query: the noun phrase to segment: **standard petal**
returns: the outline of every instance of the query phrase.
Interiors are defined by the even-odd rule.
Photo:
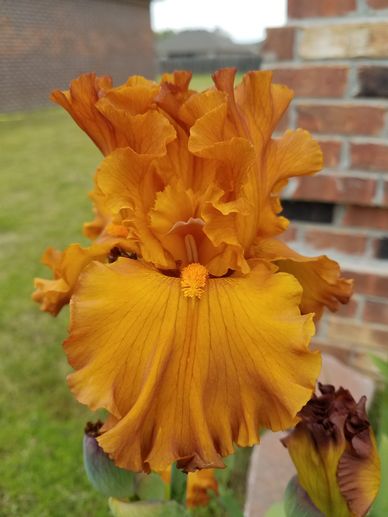
[[[116,148],[116,141],[113,129],[110,123],[96,108],[96,102],[112,88],[112,79],[108,76],[101,76],[97,77],[95,73],[84,74],[71,82],[69,91],[54,90],[51,95],[52,100],[66,109],[81,129],[87,133],[104,155],[109,154],[112,150]]]
[[[96,174],[96,183],[98,191],[104,198],[105,205],[111,212],[112,217],[120,215],[124,224],[128,225],[131,232],[131,238],[138,242],[140,253],[145,260],[164,268],[170,268],[175,267],[175,262],[163,248],[160,242],[153,234],[149,225],[148,212],[154,204],[156,193],[163,188],[161,182],[156,176],[148,158],[143,155],[139,155],[129,148],[116,150],[104,159]]]
[[[241,83],[237,86],[235,96],[238,108],[242,113],[247,126],[250,138],[254,142],[258,153],[265,147],[266,143],[270,140],[272,133],[293,97],[293,92],[288,88],[284,86],[272,84],[272,71],[253,71],[245,74]]]
[[[99,438],[99,443],[113,458],[117,465],[132,470],[163,470],[176,460],[187,471],[213,466],[222,466],[222,457],[232,453],[235,445],[246,446],[259,442],[259,428],[284,429],[295,423],[295,415],[311,395],[321,362],[319,354],[308,351],[308,344],[314,328],[310,316],[301,316],[298,307],[301,294],[300,285],[288,274],[274,274],[268,265],[259,262],[248,276],[210,279],[200,299],[183,297],[180,279],[166,276],[135,261],[120,259],[109,266],[97,263],[92,264],[81,277],[73,299],[70,337],[64,345],[70,363],[76,371],[69,378],[70,387],[78,399],[93,409],[104,407],[119,420]]]
[[[143,114],[137,114],[133,115],[130,111],[115,107],[106,96],[100,100],[97,104],[98,109],[112,125],[115,129],[116,139],[117,143],[116,147],[129,147],[139,154],[147,155],[151,158],[166,154],[166,146],[176,138],[176,131],[164,115],[154,110],[150,110]]]
[[[298,129],[294,131],[289,130],[279,139],[270,140],[265,150],[262,168],[262,188],[265,200],[262,207],[258,227],[258,234],[262,236],[273,236],[282,232],[288,222],[277,214],[282,210],[278,195],[287,184],[289,178],[314,174],[323,168],[323,156],[319,145],[306,130]]]
[[[338,263],[325,256],[311,257],[306,257],[294,251],[283,242],[275,239],[264,239],[259,241],[253,248],[253,255],[258,258],[266,259],[270,260],[279,267],[280,271],[288,273],[294,276],[299,282],[303,289],[303,296],[301,302],[301,312],[304,314],[314,312],[316,320],[320,318],[325,307],[332,311],[338,310],[340,304],[347,304],[353,292],[353,280],[340,277],[340,268]]]

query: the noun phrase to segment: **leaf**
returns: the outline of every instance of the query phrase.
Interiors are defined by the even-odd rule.
[[[370,355],[371,359],[382,375],[386,383],[388,383],[388,361],[384,361],[383,359],[379,357],[374,355]]]
[[[388,516],[388,489],[387,491],[388,483],[388,434],[381,435],[380,442],[379,451],[381,462],[381,480],[380,491],[378,495],[375,503],[372,508],[372,517],[377,517]]]
[[[187,479],[187,474],[186,474],[177,468],[176,464],[173,464],[171,472],[171,499],[174,500],[183,505],[185,504],[186,497]]]
[[[226,513],[227,517],[243,517],[243,513],[241,509],[239,503],[235,497],[232,491],[223,487],[219,487],[219,494],[218,498],[220,502]]]

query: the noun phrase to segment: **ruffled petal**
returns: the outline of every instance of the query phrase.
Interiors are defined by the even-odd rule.
[[[340,269],[339,264],[325,256],[311,257],[306,257],[296,252],[287,246],[284,242],[274,239],[264,239],[259,241],[253,248],[252,253],[255,257],[263,259],[268,259],[278,266],[279,270],[293,275],[301,285],[303,289],[303,294],[300,307],[302,314],[315,313],[315,319],[320,319],[325,306],[332,311],[338,310],[340,305],[348,303],[353,290],[353,281],[340,277]]]
[[[166,276],[135,261],[120,259],[109,266],[97,263],[90,265],[81,278],[72,301],[71,332],[65,348],[70,363],[76,371],[69,378],[70,387],[78,399],[93,409],[104,407],[119,420],[99,438],[99,443],[113,458],[118,466],[137,471],[150,470],[162,471],[175,460],[187,471],[213,466],[222,466],[222,457],[232,453],[234,443],[246,447],[259,441],[259,428],[284,429],[295,423],[295,415],[311,395],[321,364],[319,353],[308,351],[308,343],[313,331],[311,316],[301,316],[298,307],[302,290],[294,278],[285,274],[274,274],[269,266],[259,262],[248,276],[210,279],[200,299],[183,296],[180,279]]]
[[[113,88],[106,94],[106,103],[109,103],[118,110],[124,110],[131,115],[145,114],[150,109],[155,107],[155,100],[160,88],[158,84],[152,81],[146,79],[140,76],[134,76],[129,78],[126,84]]]
[[[155,173],[147,156],[136,154],[131,148],[117,149],[104,159],[96,174],[96,183],[98,190],[104,198],[105,205],[111,211],[112,217],[120,215],[123,224],[129,226],[129,237],[138,244],[138,252],[146,261],[157,265],[162,268],[175,268],[175,262],[167,251],[163,249],[162,245],[152,232],[149,223],[148,213],[155,201],[156,193],[164,188]]]
[[[111,125],[99,111],[96,107],[96,102],[108,92],[112,87],[112,79],[108,76],[101,76],[97,77],[93,72],[89,74],[84,74],[71,82],[70,89],[67,91],[54,90],[51,95],[52,100],[63,107],[72,117],[81,129],[86,132],[103,154],[106,155],[116,148],[116,140],[114,131]]]
[[[167,113],[176,120],[180,120],[179,114],[181,105],[193,94],[189,89],[189,85],[192,77],[192,73],[188,71],[176,71],[171,74],[163,74],[161,81],[160,90],[156,99],[157,104]]]
[[[175,139],[176,131],[164,115],[154,110],[148,111],[146,113],[133,115],[128,111],[124,109],[118,109],[105,97],[100,100],[96,105],[99,110],[112,125],[116,130],[116,147],[129,147],[139,154],[149,155],[151,157],[161,156],[167,153],[166,145]],[[152,126],[152,131],[149,130]]]
[[[42,310],[50,313],[55,316],[69,301],[80,273],[86,265],[93,261],[106,261],[110,250],[116,246],[120,246],[129,251],[127,241],[107,239],[104,243],[96,243],[89,247],[83,248],[78,244],[72,244],[65,250],[61,252],[52,248],[47,249],[42,258],[43,263],[52,269],[54,278],[50,279],[36,278],[34,282],[36,290],[31,297],[40,304]]]
[[[258,155],[270,139],[273,131],[284,113],[293,97],[293,92],[285,86],[272,84],[272,71],[253,71],[245,74],[241,83],[237,86],[235,94],[236,101],[238,108],[243,115],[245,123],[248,129],[250,140],[254,142]]]

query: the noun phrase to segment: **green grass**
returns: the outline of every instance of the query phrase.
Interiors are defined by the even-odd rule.
[[[51,517],[92,515],[98,517],[108,516],[106,501],[90,488],[83,472],[81,444],[84,424],[90,416],[86,409],[74,401],[66,386],[65,376],[69,370],[60,343],[66,335],[68,314],[66,309],[57,319],[39,311],[38,305],[30,300],[33,276],[47,276],[47,271],[38,263],[45,248],[50,245],[60,248],[81,239],[81,223],[91,217],[90,206],[86,194],[90,190],[92,174],[100,158],[99,153],[65,113],[55,110],[46,110],[30,114],[1,116],[0,121],[1,163],[0,266],[0,409],[1,415],[0,440],[0,515],[6,517]]]
[[[87,515],[98,517],[108,516],[107,501],[90,487],[83,470],[82,459],[82,435],[85,422],[95,417],[74,400],[67,388],[65,377],[69,370],[61,344],[66,335],[68,316],[67,307],[56,319],[39,311],[39,306],[31,301],[32,281],[35,276],[47,277],[50,271],[40,264],[40,256],[48,245],[62,249],[72,242],[86,243],[81,230],[82,223],[93,218],[87,193],[91,188],[94,171],[101,158],[100,153],[64,111],[49,109],[28,114],[0,115],[1,168],[0,260],[0,517],[83,517]],[[242,451],[241,472],[234,484],[242,502],[247,453]]]

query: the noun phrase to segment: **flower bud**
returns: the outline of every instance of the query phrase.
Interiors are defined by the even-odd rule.
[[[218,484],[213,469],[203,469],[188,474],[186,498],[186,505],[190,508],[200,506],[205,506],[209,503],[210,497],[210,492],[218,493]]]
[[[319,385],[321,396],[314,396],[299,413],[301,420],[296,427],[283,441],[297,469],[299,483],[316,507],[326,516],[345,517],[362,517],[366,515],[377,495],[380,484],[380,461],[378,456],[375,438],[366,414],[365,406],[366,398],[362,397],[357,404],[349,391],[341,388],[336,391],[332,385]]]
[[[135,473],[117,467],[102,449],[99,445],[96,439],[99,434],[103,423],[99,421],[95,424],[89,423],[86,425],[83,443],[83,452],[84,464],[88,479],[96,490],[105,496],[110,497],[124,498],[133,496],[135,491]]]

